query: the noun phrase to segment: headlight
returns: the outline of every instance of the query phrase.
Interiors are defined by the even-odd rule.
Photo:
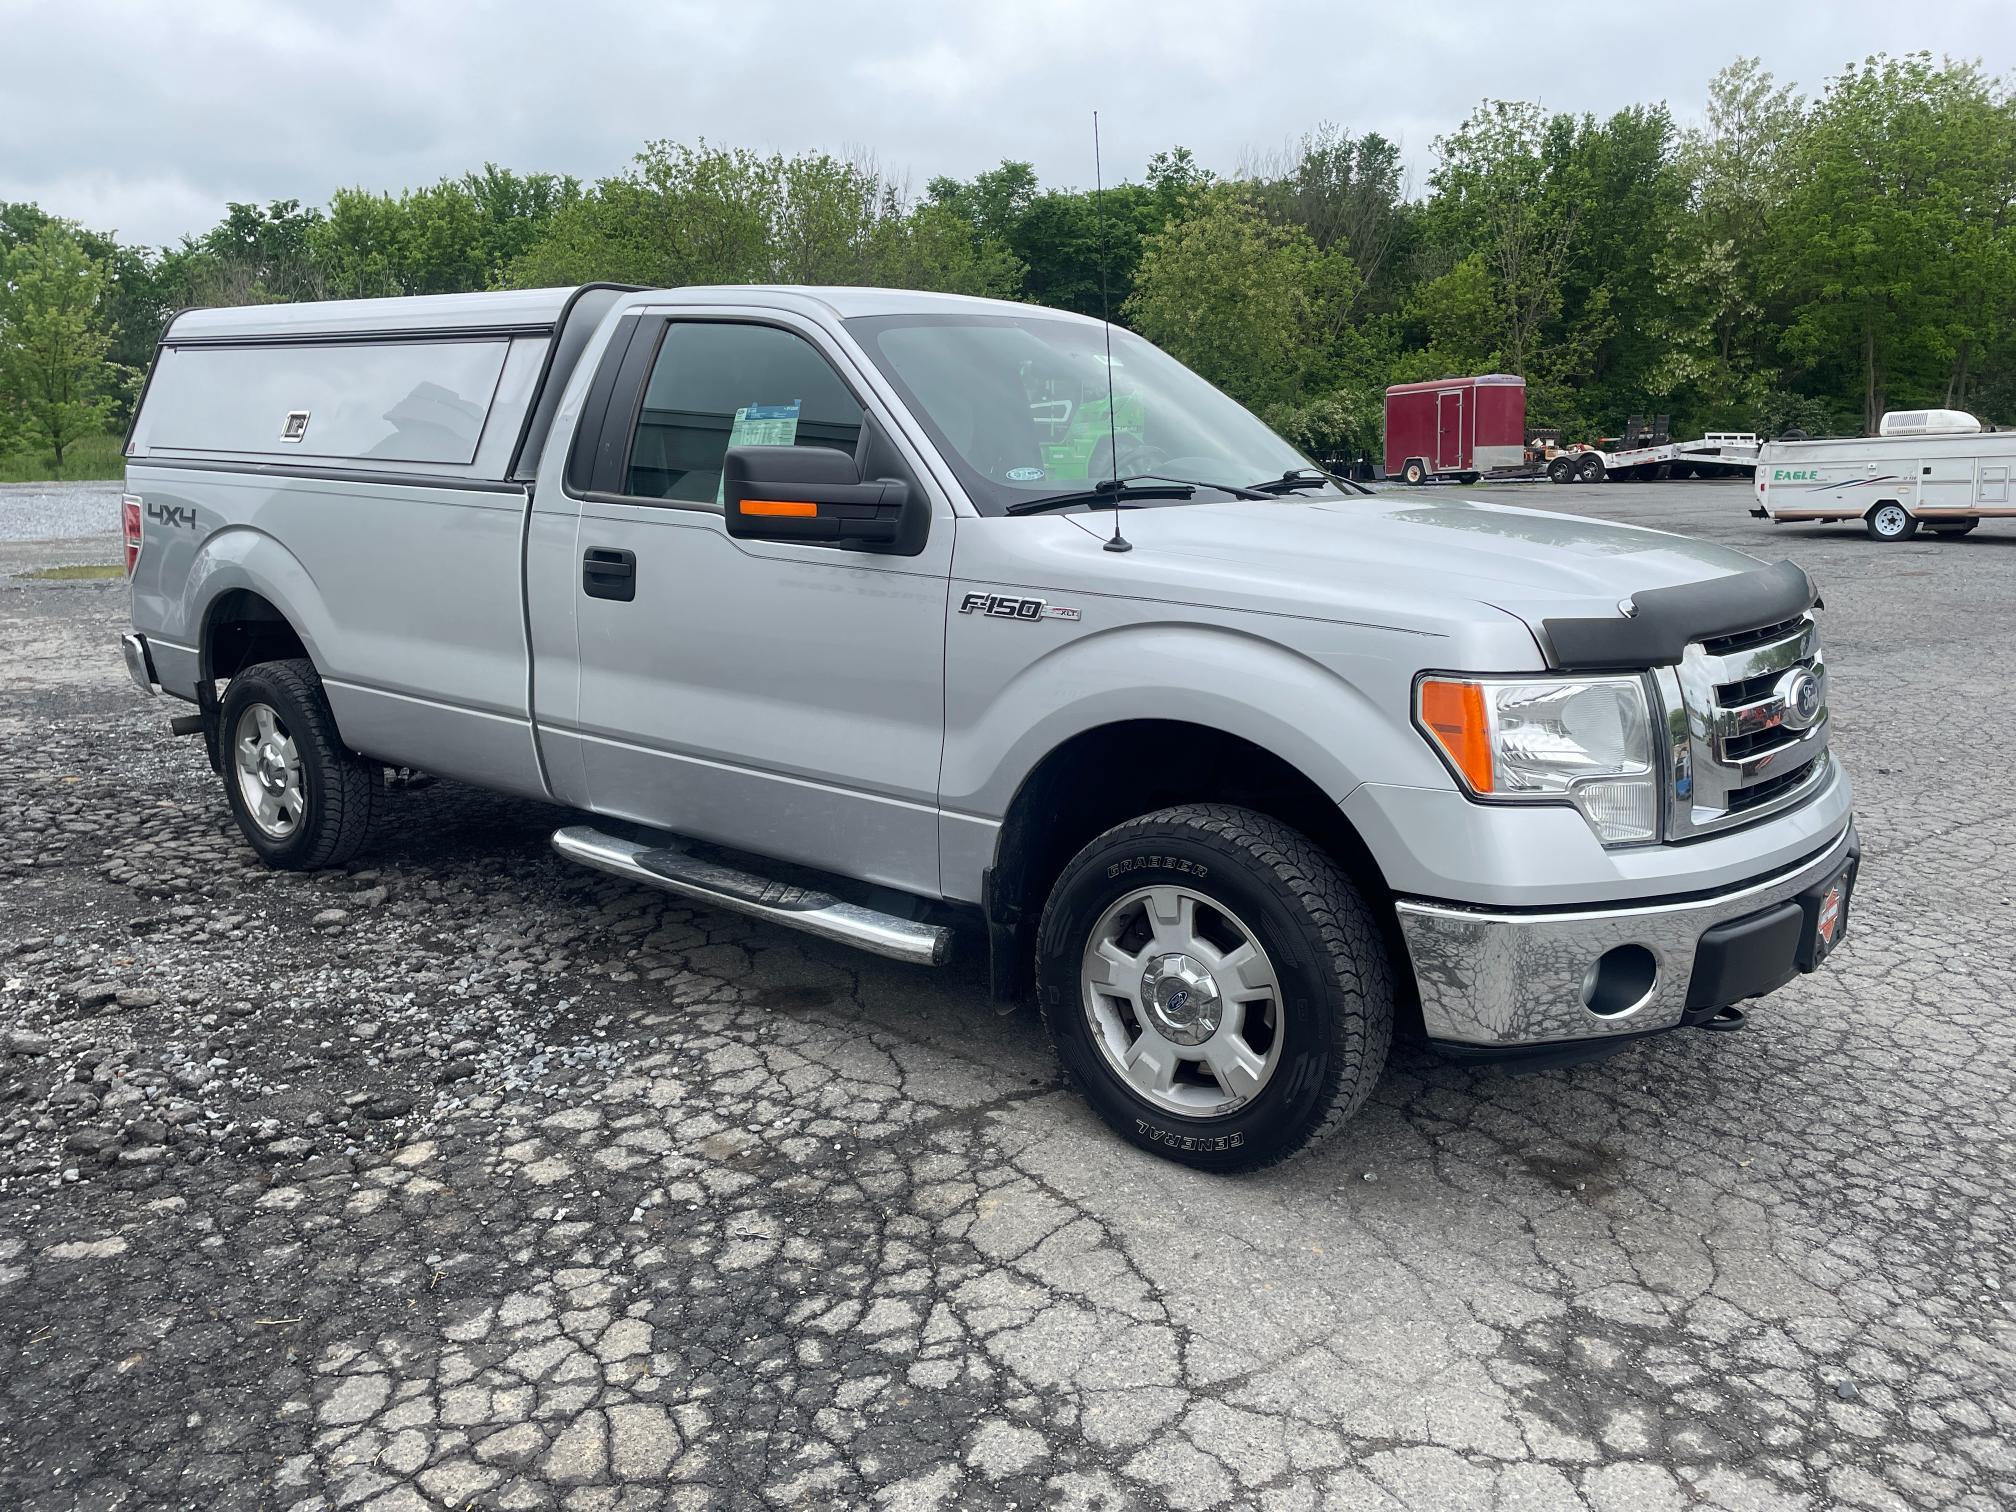
[[[1642,681],[1635,677],[1551,680],[1423,678],[1416,685],[1416,721],[1472,795],[1489,800],[1570,802],[1579,809],[1601,842],[1608,845],[1650,841],[1658,837],[1657,783],[1652,770],[1650,716]]]

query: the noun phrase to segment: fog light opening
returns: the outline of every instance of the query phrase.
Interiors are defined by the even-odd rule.
[[[1613,1017],[1627,1013],[1643,1005],[1654,989],[1658,972],[1656,956],[1642,944],[1628,944],[1611,948],[1593,962],[1585,975],[1582,987],[1582,998],[1589,1011],[1602,1017]]]

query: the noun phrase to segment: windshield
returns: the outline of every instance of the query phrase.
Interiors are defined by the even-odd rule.
[[[1034,315],[952,314],[855,318],[847,326],[924,423],[982,513],[1000,514],[1015,502],[1064,492],[1116,474],[1122,477],[1147,474],[1235,486],[1275,479],[1311,464],[1250,412],[1156,347],[1117,326],[1111,332],[1113,398],[1109,406],[1105,336],[1098,324]]]

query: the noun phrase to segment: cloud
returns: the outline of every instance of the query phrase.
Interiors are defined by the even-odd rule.
[[[341,185],[396,189],[458,174],[487,161],[592,178],[618,171],[646,140],[667,137],[782,150],[871,150],[885,169],[918,185],[938,172],[966,176],[1008,157],[1033,161],[1047,183],[1090,182],[1090,111],[1100,109],[1109,181],[1140,174],[1153,152],[1180,142],[1221,173],[1289,142],[1323,118],[1401,141],[1418,186],[1432,165],[1431,142],[1484,97],[1537,99],[1554,109],[1601,112],[1664,98],[1684,120],[1698,111],[1711,73],[1743,52],[1809,90],[1870,51],[1944,50],[2003,69],[2016,54],[2016,7],[1994,0],[1912,9],[1877,0],[1794,0],[1767,6],[1708,0],[1641,48],[1623,47],[1633,14],[1603,0],[1516,5],[1456,0],[1375,8],[1302,0],[966,0],[737,0],[733,3],[506,0],[417,5],[380,0],[192,0],[144,6],[101,0],[0,0],[0,199],[24,199],[134,239],[162,243],[213,224],[228,200],[323,200]]]

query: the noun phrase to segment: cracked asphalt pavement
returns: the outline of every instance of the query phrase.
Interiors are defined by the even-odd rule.
[[[1064,1089],[1034,1013],[993,1011],[972,941],[945,971],[897,967],[567,866],[545,847],[558,812],[441,783],[395,788],[377,838],[349,871],[310,877],[264,872],[237,837],[202,754],[127,684],[116,651],[124,584],[31,580],[31,568],[118,558],[115,539],[0,544],[0,1502],[11,1508],[1003,1508],[1986,1508],[2016,1505],[2016,1223],[2012,1223],[2016,837],[2006,754],[2016,743],[2016,527],[1992,522],[1967,539],[1881,546],[1846,528],[1779,529],[1747,518],[1742,487],[1697,483],[1505,490],[1511,501],[1675,527],[1809,565],[1823,586],[1839,748],[1857,780],[1865,857],[1850,937],[1829,968],[1756,1005],[1742,1034],[1670,1034],[1595,1065],[1522,1077],[1452,1064],[1404,1043],[1365,1113],[1316,1154],[1250,1177],[1208,1178],[1122,1146]]]

